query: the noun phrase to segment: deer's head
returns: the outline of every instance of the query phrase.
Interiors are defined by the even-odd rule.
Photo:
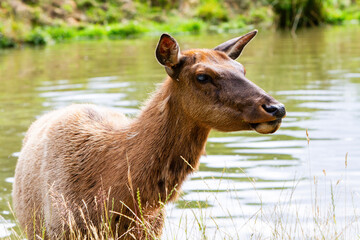
[[[260,133],[273,133],[279,128],[282,120],[286,113],[284,105],[280,103],[260,88],[245,77],[246,73],[244,66],[235,60],[239,57],[246,44],[256,35],[257,31],[255,30],[249,33],[221,44],[213,49],[197,49],[181,52],[178,44],[174,38],[167,34],[162,34],[156,50],[157,61],[164,66],[173,83],[173,87],[174,97],[185,114],[200,124],[204,126],[222,131],[254,130]]]

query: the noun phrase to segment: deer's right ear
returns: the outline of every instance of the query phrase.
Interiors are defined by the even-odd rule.
[[[174,38],[167,34],[162,34],[156,49],[156,57],[159,63],[166,67],[170,68],[174,66],[179,63],[180,55],[180,49],[178,44]]]
[[[237,38],[232,39],[226,42],[221,44],[215,48],[213,49],[216,50],[221,51],[226,53],[229,57],[235,60],[236,59],[239,57],[242,51],[247,44],[254,38],[258,31],[256,30],[254,30],[244,35]]]

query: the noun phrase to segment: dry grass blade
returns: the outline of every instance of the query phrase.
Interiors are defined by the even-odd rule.
[[[309,136],[308,129],[306,129],[306,136],[308,144],[309,144],[310,140]]]

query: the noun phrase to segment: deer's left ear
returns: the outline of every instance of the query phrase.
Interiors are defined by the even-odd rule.
[[[256,30],[254,30],[242,36],[232,39],[221,44],[214,48],[214,50],[222,51],[226,53],[229,57],[235,60],[236,59],[239,57],[242,51],[247,44],[248,43],[254,38],[258,31]]]
[[[180,49],[178,44],[174,38],[167,34],[162,34],[156,49],[156,57],[159,63],[164,66],[170,68],[178,64],[180,57]]]

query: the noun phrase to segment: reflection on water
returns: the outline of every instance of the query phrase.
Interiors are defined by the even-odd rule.
[[[340,28],[304,30],[294,39],[285,33],[260,32],[259,36],[248,46],[240,60],[247,68],[247,77],[266,90],[285,105],[288,113],[279,131],[272,135],[262,135],[250,132],[224,133],[212,131],[207,146],[207,156],[202,157],[200,171],[191,176],[183,186],[183,192],[178,202],[169,205],[164,239],[199,239],[204,231],[209,239],[248,238],[262,239],[271,236],[278,238],[296,238],[305,239],[315,235],[327,239],[336,236],[352,238],[359,230],[357,209],[360,175],[360,128],[359,124],[360,110],[360,28]],[[153,53],[158,39],[148,39],[62,44],[41,48],[0,51],[0,189],[0,212],[4,219],[0,221],[0,237],[7,236],[14,222],[7,203],[11,201],[11,188],[16,161],[24,133],[32,121],[45,112],[74,103],[86,102],[107,106],[132,116],[138,113],[141,104],[165,76],[165,72],[155,60]],[[212,47],[234,36],[178,37],[182,49],[194,47]],[[306,129],[308,129],[310,140],[309,145],[306,139]],[[345,156],[348,152],[348,165],[345,170]],[[319,215],[323,222],[315,221]]]

